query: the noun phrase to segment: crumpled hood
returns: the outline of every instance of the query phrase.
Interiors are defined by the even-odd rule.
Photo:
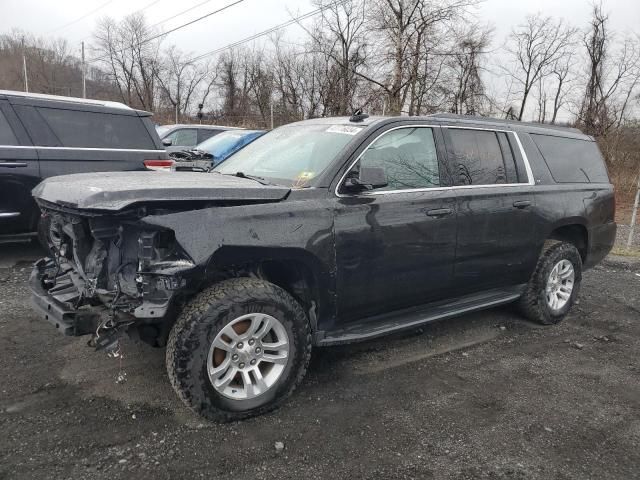
[[[33,189],[32,194],[37,199],[75,208],[117,211],[135,203],[162,201],[236,201],[240,200],[255,201],[277,201],[285,198],[290,191],[288,187],[280,186],[262,185],[254,180],[212,173],[175,172],[171,173],[163,172],[142,171],[132,172],[86,173],[48,178]]]

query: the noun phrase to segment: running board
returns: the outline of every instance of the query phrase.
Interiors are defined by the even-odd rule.
[[[524,290],[525,284],[509,288],[492,290],[465,296],[452,300],[437,302],[416,308],[402,310],[388,314],[370,317],[336,330],[325,332],[319,332],[315,339],[318,346],[325,346],[364,341],[404,330],[416,328],[424,324],[457,316],[462,314],[506,304],[518,299]]]

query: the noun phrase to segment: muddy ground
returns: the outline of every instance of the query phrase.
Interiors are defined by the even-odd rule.
[[[524,321],[509,307],[468,315],[398,336],[364,344],[316,350],[306,379],[285,407],[265,416],[234,424],[218,425],[205,422],[183,407],[171,389],[165,373],[163,351],[126,342],[122,364],[84,346],[87,340],[62,337],[29,310],[26,283],[30,261],[40,254],[33,246],[0,246],[0,478],[57,479],[178,478],[291,479],[392,478],[457,479],[640,479],[640,265],[615,259],[585,274],[580,302],[562,325],[542,328]],[[126,372],[126,383],[115,383],[118,372]],[[275,442],[283,442],[283,451],[276,452]]]

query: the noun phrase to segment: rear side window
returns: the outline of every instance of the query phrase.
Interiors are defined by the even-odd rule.
[[[604,161],[595,142],[594,141],[535,134],[530,135],[537,146],[545,161],[555,181],[559,183],[609,183],[608,177]]]
[[[2,111],[0,111],[0,145],[18,145],[18,141],[8,121]]]
[[[136,116],[118,115],[114,114],[49,108],[37,108],[40,114],[60,141],[64,147],[87,148],[134,149],[147,149],[152,150],[156,148],[143,123],[142,119]]]
[[[447,129],[450,142],[451,156],[453,160],[454,174],[456,185],[488,185],[509,183],[507,179],[507,171],[497,133],[492,131],[461,129]]]

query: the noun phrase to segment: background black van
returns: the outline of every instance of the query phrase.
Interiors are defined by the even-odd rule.
[[[167,160],[168,156],[149,117],[150,113],[132,109],[123,104],[113,102],[5,91],[0,91],[0,238],[18,238],[36,233],[40,216],[39,210],[31,195],[31,190],[46,177],[83,172],[145,170],[145,160]]]

